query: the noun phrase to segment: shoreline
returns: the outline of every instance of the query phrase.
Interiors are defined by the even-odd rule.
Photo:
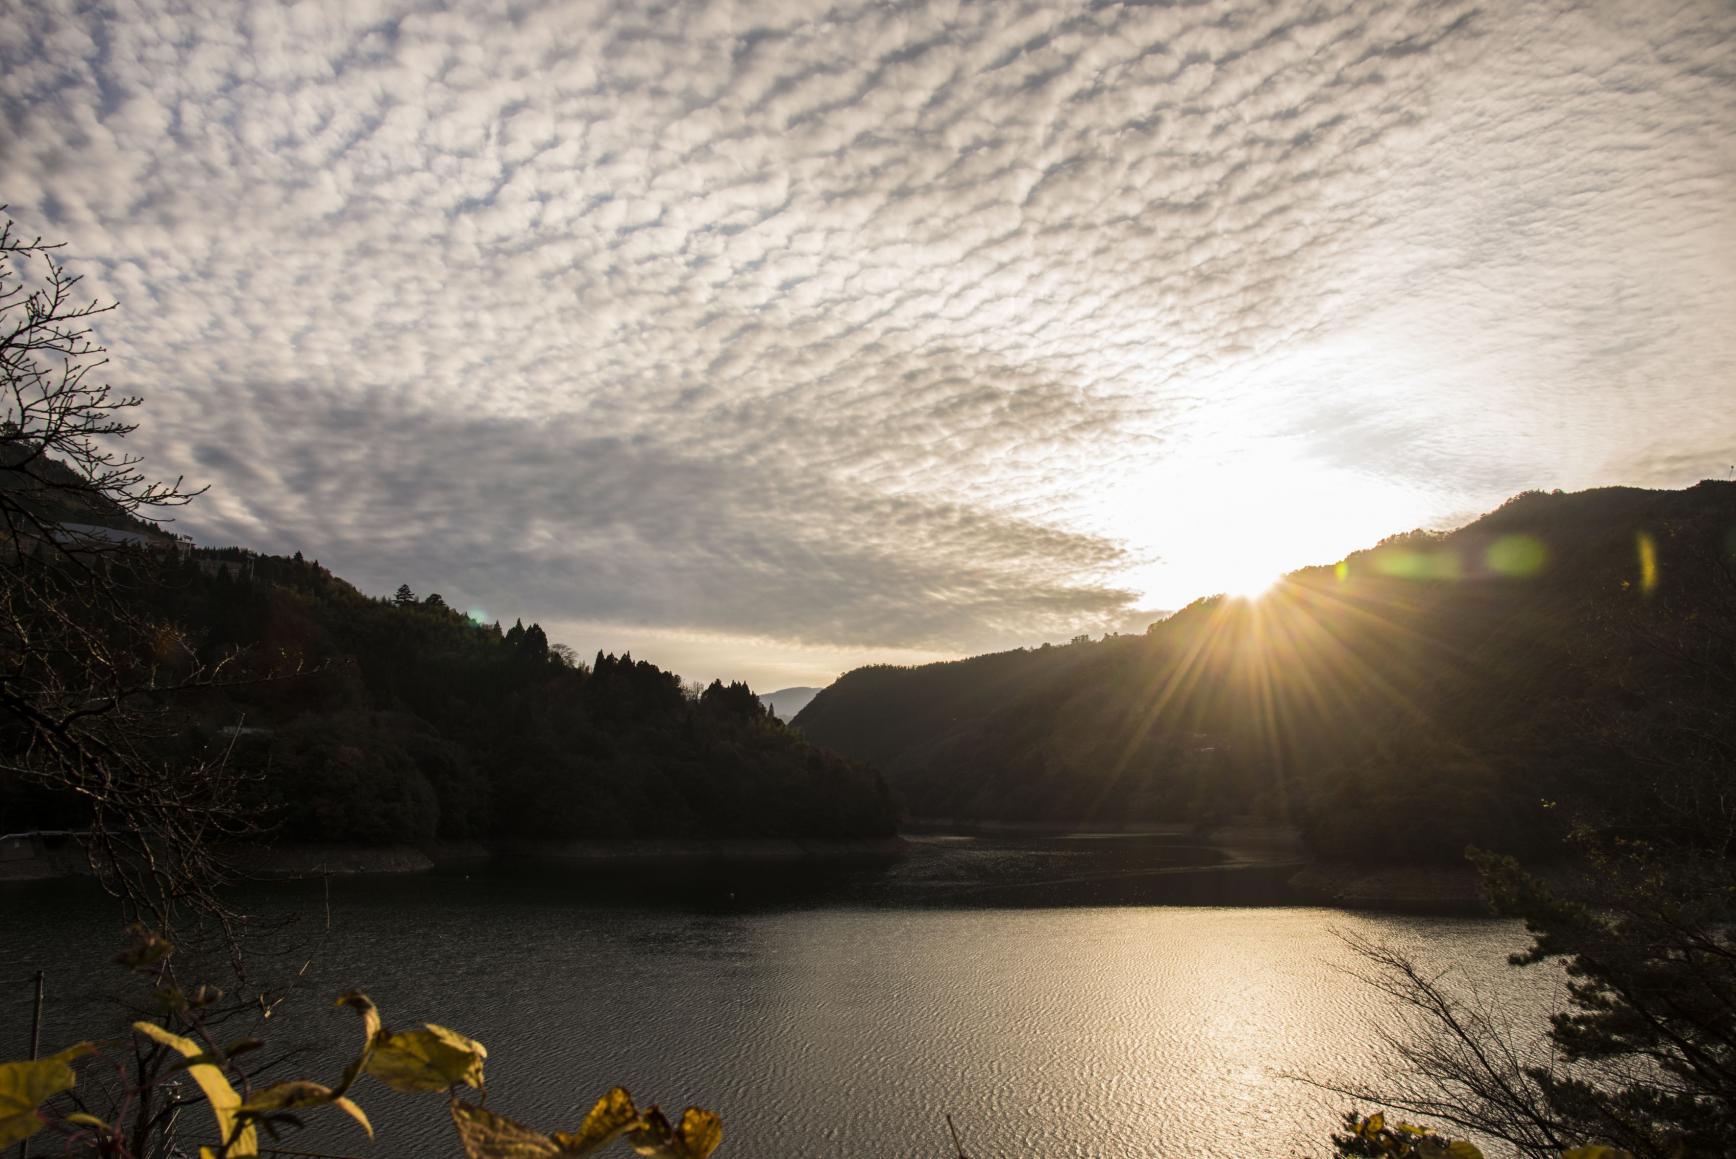
[[[219,857],[236,876],[247,879],[298,880],[330,876],[411,875],[453,866],[536,863],[599,867],[685,866],[885,861],[906,855],[912,846],[902,836],[886,838],[825,840],[788,838],[695,840],[565,841],[530,842],[493,848],[475,842],[437,845],[353,846],[287,844],[219,848]],[[81,851],[70,845],[37,855],[0,861],[0,883],[42,881],[94,876]]]
[[[549,866],[608,875],[630,870],[727,868],[888,863],[918,853],[929,837],[1039,835],[1085,838],[1174,838],[1224,855],[1220,862],[1167,866],[1102,882],[1106,895],[1122,896],[1121,904],[1137,904],[1134,879],[1160,885],[1165,904],[1202,904],[1218,897],[1223,904],[1319,906],[1343,909],[1449,915],[1488,914],[1477,876],[1470,866],[1371,866],[1306,860],[1285,833],[1257,827],[1226,827],[1204,836],[1177,825],[1108,831],[1058,827],[976,827],[974,832],[917,824],[898,836],[873,839],[750,839],[597,841],[538,841],[493,848],[477,843],[377,847],[296,845],[233,847],[220,852],[238,878],[264,881],[309,880],[323,877],[400,876],[434,873],[444,868]],[[0,860],[0,885],[93,876],[80,851],[69,842],[32,857]],[[1006,888],[1023,892],[1031,887],[1007,882]],[[1003,888],[984,882],[986,891]]]
[[[1302,904],[1313,904],[1345,909],[1447,915],[1486,915],[1490,912],[1476,872],[1468,864],[1463,866],[1370,866],[1318,861],[1304,866],[1286,882]]]

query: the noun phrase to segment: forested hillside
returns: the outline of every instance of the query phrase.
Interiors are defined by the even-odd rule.
[[[1401,535],[1334,565],[1295,572],[1259,600],[1205,599],[1136,635],[912,668],[870,667],[851,672],[820,694],[795,723],[814,742],[880,766],[915,816],[1107,824],[1186,820],[1206,827],[1233,816],[1297,823],[1318,854],[1379,861],[1457,859],[1466,843],[1533,850],[1584,820],[1654,829],[1676,823],[1656,802],[1686,811],[1728,773],[1736,744],[1736,580],[1736,484],[1708,482],[1678,493],[1615,488],[1572,494],[1527,493],[1457,532]]]
[[[233,550],[170,551],[130,554],[127,593],[139,614],[181,628],[196,654],[161,656],[162,678],[232,658],[210,687],[174,695],[159,735],[136,738],[164,762],[228,752],[228,770],[246,783],[272,838],[289,841],[367,844],[467,840],[507,843],[527,839],[879,837],[894,831],[892,801],[877,774],[812,747],[769,715],[745,684],[714,684],[695,697],[685,694],[676,675],[630,657],[599,654],[587,665],[550,643],[540,627],[477,625],[435,596],[373,600],[312,562]],[[0,812],[7,830],[81,825],[79,801],[40,790],[15,777],[0,782]]]

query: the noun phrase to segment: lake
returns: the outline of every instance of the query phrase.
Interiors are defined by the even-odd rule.
[[[1516,924],[1477,918],[1382,915],[1303,907],[1091,904],[1104,888],[1121,903],[1143,864],[1155,875],[1190,858],[1171,842],[931,838],[893,867],[764,866],[754,870],[610,877],[509,869],[250,886],[242,896],[255,913],[302,913],[300,923],[260,939],[254,960],[282,975],[312,959],[297,994],[263,1033],[276,1045],[307,1047],[296,1072],[331,1082],[360,1033],[353,1014],[326,1006],[343,989],[366,989],[392,1026],[438,1021],[487,1045],[491,1108],[545,1130],[572,1128],[595,1098],[615,1082],[674,1111],[695,1102],[724,1116],[724,1156],[950,1156],[949,1113],[973,1157],[1322,1155],[1347,1101],[1286,1076],[1342,1081],[1377,1079],[1390,1067],[1376,1030],[1391,1021],[1383,1000],[1355,976],[1344,932],[1398,944],[1524,1016],[1560,1001],[1559,972],[1508,968],[1503,957],[1525,941]],[[24,1053],[30,973],[48,970],[47,1049],[116,1025],[113,917],[82,882],[0,888],[0,1037],[6,1058]],[[357,1094],[379,1131],[372,1145],[341,1116],[286,1139],[285,1147],[347,1155],[458,1156],[440,1097],[400,1095],[366,1079]]]

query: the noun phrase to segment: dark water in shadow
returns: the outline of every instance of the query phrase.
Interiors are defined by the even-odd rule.
[[[1324,1079],[1378,1076],[1386,1065],[1372,1033],[1384,1006],[1344,969],[1352,963],[1335,930],[1396,941],[1525,1012],[1556,997],[1554,975],[1513,971],[1502,959],[1524,939],[1510,922],[1355,914],[1312,908],[1097,904],[1196,856],[1160,842],[1093,843],[1040,840],[933,841],[892,867],[784,865],[680,873],[608,875],[497,871],[331,881],[250,887],[243,897],[260,914],[300,913],[300,923],[260,940],[255,961],[284,975],[312,958],[296,992],[262,1036],[303,1049],[296,1071],[331,1082],[359,1034],[353,1014],[328,1007],[332,995],[357,986],[376,998],[391,1025],[443,1022],[488,1045],[491,1107],[544,1129],[571,1128],[596,1096],[618,1081],[644,1101],[711,1106],[725,1117],[725,1156],[949,1156],[945,1116],[951,1112],[974,1156],[1175,1156],[1320,1155],[1344,1101],[1282,1077],[1291,1071]],[[75,882],[0,889],[0,1043],[24,1043],[30,971],[49,970],[49,1047],[120,1024],[108,907]],[[347,1155],[457,1156],[440,1097],[399,1095],[367,1080],[357,1094],[380,1133],[371,1145],[344,1120],[322,1121],[284,1145]]]

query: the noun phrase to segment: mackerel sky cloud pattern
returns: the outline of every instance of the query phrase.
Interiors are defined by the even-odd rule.
[[[813,682],[864,656],[949,654],[1131,626],[1214,588],[1226,525],[1275,569],[1328,560],[1380,534],[1469,515],[1526,486],[1680,485],[1725,471],[1736,447],[1736,9],[1728,4],[1275,3],[1206,5],[955,3],[146,3],[12,5],[0,25],[0,197],[26,230],[66,240],[94,290],[123,304],[106,327],[116,382],[148,396],[138,442],[159,470],[213,485],[181,525],[200,539],[306,551],[378,594],[401,583],[546,624],[581,646],[641,644],[688,674]]]

